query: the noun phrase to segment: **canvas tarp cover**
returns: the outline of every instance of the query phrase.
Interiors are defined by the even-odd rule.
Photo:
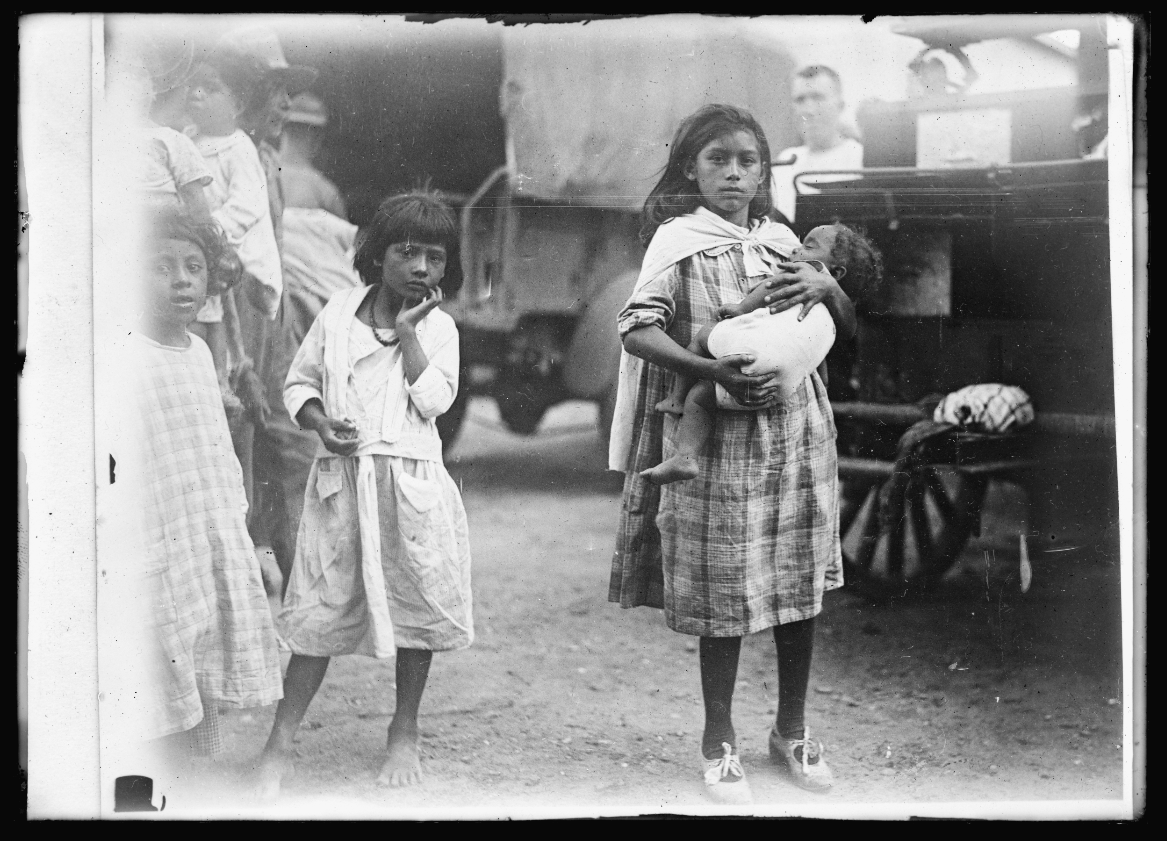
[[[510,28],[504,36],[504,78],[500,104],[508,135],[508,162],[515,176],[512,187],[516,195],[594,206],[640,208],[667,161],[668,145],[681,121],[702,105],[721,102],[750,110],[766,131],[773,152],[797,142],[790,116],[789,82],[795,59],[774,39],[752,35],[748,21],[659,19],[596,21],[582,27],[546,25]]]

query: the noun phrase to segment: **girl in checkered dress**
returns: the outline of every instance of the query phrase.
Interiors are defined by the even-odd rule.
[[[778,389],[773,377],[748,375],[751,355],[703,358],[686,350],[698,330],[717,321],[719,307],[740,301],[760,281],[774,285],[773,312],[823,302],[844,340],[855,331],[854,307],[832,275],[809,264],[785,262],[800,243],[788,228],[770,221],[770,152],[763,130],[749,114],[732,106],[712,105],[685,119],[674,138],[665,172],[645,204],[642,237],[650,241],[637,287],[617,321],[625,348],[608,466],[627,473],[609,598],[625,606],[662,606],[671,629],[700,637],[701,682],[705,705],[702,765],[709,794],[722,802],[746,802],[751,798],[738,756],[730,713],[742,636],[771,628],[777,648],[780,708],[768,738],[771,758],[805,788],[824,789],[832,783],[819,743],[809,738],[803,718],[814,630],[824,591],[842,585],[835,428],[823,381],[814,371],[782,402],[770,401]],[[746,410],[716,412],[712,437],[700,453],[697,477],[658,488],[639,474],[676,452],[678,417],[657,411],[678,375],[717,383]]]
[[[220,285],[220,266],[228,245],[216,225],[195,220],[179,209],[165,209],[152,216],[146,246],[143,311],[136,330],[128,337],[137,412],[133,427],[143,450],[124,460],[123,476],[140,488],[146,580],[156,648],[150,667],[159,669],[141,683],[156,698],[141,726],[153,737],[174,736],[191,755],[213,756],[223,751],[218,708],[270,705],[283,695],[275,629],[245,518],[247,508],[239,464],[233,449],[213,361],[206,343],[187,331],[206,298],[209,283]]]

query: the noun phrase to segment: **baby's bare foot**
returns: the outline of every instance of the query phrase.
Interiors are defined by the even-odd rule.
[[[658,466],[641,472],[640,476],[656,485],[663,485],[695,478],[699,472],[699,465],[696,457],[678,454],[667,460]]]
[[[378,784],[391,787],[405,787],[419,784],[422,780],[417,733],[396,732],[391,726],[387,743],[387,756],[376,779]]]
[[[657,403],[655,409],[660,412],[678,415],[683,415],[684,409],[684,402],[683,398],[679,398],[671,393],[667,398]]]

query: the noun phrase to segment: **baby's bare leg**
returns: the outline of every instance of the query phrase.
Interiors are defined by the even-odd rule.
[[[679,415],[683,414],[686,398],[695,384],[692,378],[679,375],[675,375],[673,388],[667,397],[656,405],[657,411]],[[708,350],[707,341],[712,326],[705,326],[696,335],[688,345],[687,350],[693,354],[710,358],[711,355]]]
[[[656,467],[643,471],[640,475],[652,483],[660,485],[691,479],[697,476],[699,471],[698,454],[712,433],[713,423],[713,413],[716,409],[716,395],[714,383],[707,381],[700,381],[690,389],[685,402],[683,416],[678,428],[677,453]]]

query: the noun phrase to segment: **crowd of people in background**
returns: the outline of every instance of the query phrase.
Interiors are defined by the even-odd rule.
[[[218,708],[271,704],[281,696],[281,678],[269,597],[280,598],[294,559],[296,533],[318,436],[300,428],[283,407],[284,384],[292,359],[315,318],[333,293],[361,285],[352,263],[357,228],[348,221],[340,190],[312,165],[329,118],[324,103],[306,90],[318,75],[313,68],[288,64],[277,35],[263,26],[229,30],[207,49],[197,51],[190,42],[129,36],[117,40],[108,68],[108,100],[129,129],[121,139],[134,199],[144,214],[144,299],[130,365],[144,376],[132,377],[141,453],[120,452],[124,471],[139,465],[147,576],[166,565],[151,597],[171,604],[170,620],[153,617],[171,672],[159,680],[166,690],[144,732],[181,741],[176,750],[189,756],[213,756],[222,751]],[[201,348],[208,350],[214,379],[204,377]],[[205,299],[196,314],[185,311]]]

